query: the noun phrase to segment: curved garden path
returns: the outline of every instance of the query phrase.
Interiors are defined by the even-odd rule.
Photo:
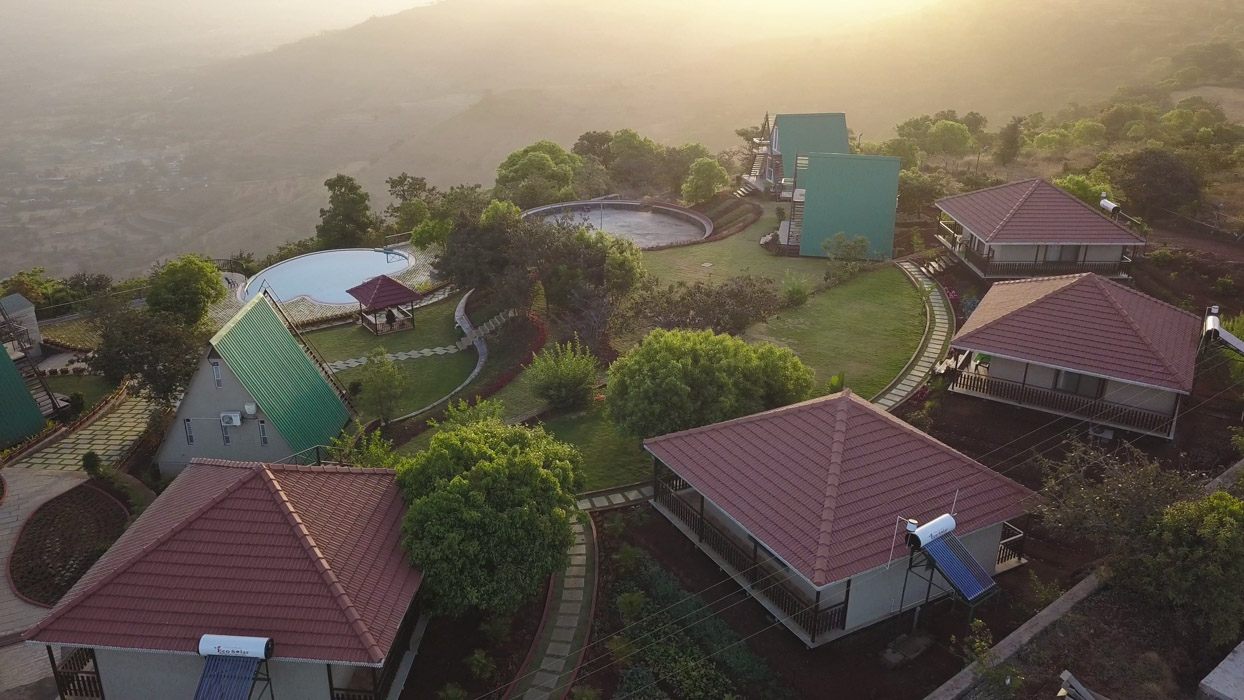
[[[928,292],[929,323],[924,342],[921,349],[908,364],[898,378],[878,396],[873,401],[887,411],[892,410],[927,381],[937,363],[946,355],[954,328],[954,319],[949,301],[940,285],[916,264],[907,259],[896,263],[912,280],[916,286]]]
[[[81,456],[89,451],[95,451],[101,458],[105,466],[110,466],[122,456],[145,431],[151,406],[149,402],[138,396],[131,395],[122,400],[117,406],[104,415],[96,419],[88,426],[63,437],[56,442],[28,455],[11,465],[5,467],[6,473],[14,470],[23,469],[77,471],[81,469]]]

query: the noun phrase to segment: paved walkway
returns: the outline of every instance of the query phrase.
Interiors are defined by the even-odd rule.
[[[579,509],[585,511],[601,510],[625,506],[648,501],[653,495],[653,489],[651,485],[632,485],[609,491],[604,491],[582,494],[578,504]]]
[[[391,361],[401,361],[434,355],[450,354],[459,352],[473,345],[476,338],[486,336],[496,331],[517,314],[516,310],[507,310],[494,317],[474,331],[467,334],[454,345],[393,353],[386,354]],[[364,356],[350,359],[328,362],[327,366],[330,373],[335,373],[345,370],[358,367],[366,364],[368,358]]]
[[[13,469],[9,468],[0,473],[5,483],[5,496],[0,505],[0,571],[7,572],[10,555],[20,529],[27,519],[40,505],[82,483],[87,479],[86,475],[80,471]],[[23,632],[49,613],[49,609],[31,604],[17,597],[6,582],[0,585],[0,638]]]
[[[528,700],[544,700],[561,697],[575,677],[591,621],[595,581],[595,544],[591,527],[577,522],[572,527],[575,533],[575,542],[570,551],[570,565],[555,577],[542,633],[529,665],[515,687],[512,697]]]
[[[146,429],[151,406],[145,399],[131,395],[105,415],[94,421],[91,425],[61,439],[53,445],[44,448],[7,467],[6,470],[31,469],[74,471],[81,470],[81,456],[89,451],[95,451],[101,458],[105,466],[110,466],[124,454]]]
[[[919,285],[930,291],[929,301],[932,309],[931,321],[927,341],[915,361],[905,368],[905,376],[873,401],[883,408],[891,411],[927,380],[936,364],[946,353],[954,326],[950,304],[940,286],[915,264],[909,261],[901,261],[897,264]]]

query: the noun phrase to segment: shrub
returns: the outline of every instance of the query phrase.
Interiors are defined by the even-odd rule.
[[[80,392],[74,392],[69,397],[69,403],[70,411],[73,416],[78,416],[84,411],[86,402],[84,394]]]
[[[640,667],[624,670],[619,675],[619,681],[615,696],[619,700],[668,700],[668,696],[657,685],[657,679],[649,669]],[[766,185],[766,190],[770,186]]]
[[[962,652],[972,666],[986,697],[999,699],[1014,698],[1026,680],[1009,664],[994,664],[995,658],[992,633],[983,621],[975,618],[971,624],[971,632],[962,641]],[[951,641],[952,647],[956,645],[956,639],[952,636]]]
[[[1234,279],[1228,274],[1217,279],[1212,286],[1212,290],[1216,295],[1223,296],[1235,296],[1238,292],[1238,287]]]
[[[437,694],[438,700],[469,700],[470,697],[466,690],[454,683],[447,683]]]
[[[621,668],[627,668],[634,663],[634,658],[638,648],[634,642],[628,637],[620,633],[616,633],[606,641],[606,646],[614,660]]]
[[[99,478],[103,476],[103,465],[100,456],[94,451],[88,451],[82,455],[81,460],[83,471],[93,478]]]
[[[356,379],[350,381],[347,386],[347,393],[351,398],[355,398],[361,393],[363,385],[361,380]]]
[[[601,696],[597,690],[588,686],[576,686],[570,693],[571,700],[600,700]]]
[[[646,598],[642,591],[635,590],[627,592],[617,596],[615,603],[619,613],[628,624],[639,620],[642,615],[647,604]]]
[[[806,277],[787,271],[783,284],[783,305],[787,308],[798,308],[807,302],[811,294],[811,286]]]
[[[511,631],[512,620],[509,616],[501,615],[495,615],[489,617],[482,621],[479,628],[484,637],[494,644],[498,644],[507,639]]]
[[[535,394],[546,401],[551,408],[562,410],[583,408],[590,403],[597,376],[597,360],[588,348],[582,345],[576,333],[573,341],[555,345],[542,351],[534,357],[528,372]]]
[[[980,299],[974,296],[964,298],[960,307],[964,316],[967,317],[973,313],[979,305]]]
[[[909,415],[905,420],[912,426],[923,432],[929,432],[933,426],[933,418],[926,413],[922,409]]]
[[[1035,598],[1035,603],[1038,610],[1046,608],[1055,601],[1062,596],[1065,591],[1054,581],[1045,581],[1038,576],[1035,571],[1029,571],[1029,582]]]
[[[619,568],[624,575],[630,575],[636,571],[642,560],[642,551],[636,547],[629,545],[623,545],[614,556],[618,564]]]
[[[618,537],[625,531],[626,525],[624,516],[620,513],[613,513],[606,518],[603,527],[604,531],[609,537],[614,538]]]
[[[472,675],[477,679],[483,681],[489,681],[496,675],[496,666],[494,661],[485,649],[477,649],[464,660]]]

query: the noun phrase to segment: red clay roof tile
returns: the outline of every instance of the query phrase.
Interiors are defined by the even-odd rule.
[[[375,310],[388,308],[414,302],[423,298],[422,294],[407,287],[400,282],[386,275],[380,275],[369,279],[358,285],[347,290],[347,293],[356,298],[366,310]]]
[[[937,206],[977,236],[990,243],[1043,244],[1093,244],[1129,246],[1143,244],[1143,238],[1099,213],[1095,209],[1063,190],[1041,178],[1015,182],[944,198],[935,202]]]
[[[923,522],[949,511],[957,496],[958,530],[965,534],[1022,514],[1024,501],[1032,492],[921,432],[849,391],[730,421],[646,440],[645,447],[710,501],[735,519],[765,546],[816,586],[825,586],[885,564],[891,552],[897,516]]]
[[[276,657],[379,666],[388,653],[404,615],[421,582],[421,573],[409,566],[400,547],[401,522],[405,509],[392,471],[198,460],[192,463],[66,595],[46,619],[27,633],[25,638],[41,642],[194,653],[202,633],[273,637]]]
[[[1122,285],[1090,273],[995,283],[951,342],[954,347],[1087,373],[1184,393],[1191,393],[1201,332],[1201,321],[1194,315]]]

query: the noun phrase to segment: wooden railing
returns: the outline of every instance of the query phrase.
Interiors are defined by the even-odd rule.
[[[1004,522],[999,547],[997,562],[997,567],[1000,568],[1012,562],[1019,562],[1023,557],[1023,548],[1025,536],[1023,532],[1008,522]]]
[[[104,693],[95,662],[93,650],[84,648],[75,649],[63,657],[58,665],[49,646],[47,651],[55,669],[55,682],[61,697],[89,698],[104,698]]]
[[[726,533],[702,517],[699,510],[677,493],[690,488],[683,479],[671,473],[656,480],[653,499],[668,513],[679,520],[695,534],[703,545],[734,569],[737,578],[747,582],[749,589],[755,594],[763,597],[809,635],[813,642],[820,636],[833,631],[844,630],[846,621],[846,601],[822,608],[816,603],[797,593],[782,580],[782,572],[777,568],[758,560],[757,545],[748,552]],[[766,560],[769,555],[761,554]]]
[[[1173,416],[1087,397],[1041,388],[970,372],[961,372],[953,381],[952,388],[963,391],[994,397],[1024,405],[1038,407],[1100,423],[1112,424],[1149,433],[1168,435],[1172,427]]]
[[[379,698],[377,691],[366,690],[344,689],[333,688],[332,691],[332,700],[378,700]]]

